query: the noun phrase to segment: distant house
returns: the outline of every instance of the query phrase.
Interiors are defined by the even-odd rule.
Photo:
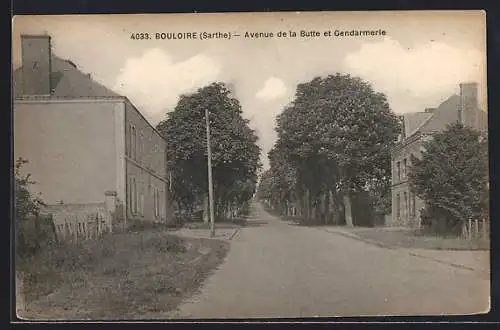
[[[41,193],[44,201],[50,205],[64,204],[77,205],[89,205],[101,203],[105,200],[105,193],[115,197],[116,206],[121,208],[124,221],[137,219],[159,222],[169,220],[168,183],[165,149],[166,142],[129,99],[112,91],[93,80],[90,76],[80,71],[75,64],[52,55],[50,35],[22,35],[22,66],[13,72],[14,96],[14,156],[28,159],[25,170],[30,173],[37,182],[33,187],[35,193]]]
[[[431,138],[434,133],[444,130],[447,125],[456,122],[460,122],[475,129],[482,131],[487,131],[487,113],[479,108],[478,101],[478,83],[461,83],[460,88],[460,95],[453,95],[443,102],[436,108],[428,108],[423,112],[409,113],[402,116],[403,133],[399,142],[392,152],[392,210],[391,219],[386,225],[393,226],[412,227],[417,228],[421,226],[420,211],[424,206],[422,201],[410,191],[408,181],[408,171],[412,155],[420,157],[422,149],[422,143]]]

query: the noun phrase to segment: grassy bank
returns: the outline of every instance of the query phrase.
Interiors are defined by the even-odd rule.
[[[19,316],[26,319],[51,319],[86,320],[167,318],[166,313],[176,308],[183,298],[193,293],[207,276],[223,261],[228,249],[228,243],[216,240],[186,239],[170,235],[167,230],[146,230],[142,231],[110,235],[95,241],[88,241],[78,246],[62,245],[43,251],[35,257],[19,261],[16,268],[22,286],[20,292],[25,303]]]
[[[490,244],[489,240],[480,239],[466,240],[451,236],[441,236],[434,234],[419,231],[405,230],[390,230],[383,228],[357,228],[352,231],[361,238],[376,241],[388,246],[419,249],[446,250],[490,250]]]
[[[241,228],[247,226],[247,220],[243,218],[239,218],[235,219],[225,219],[217,220],[214,224],[215,229],[226,229]],[[211,227],[210,222],[188,222],[183,225],[183,228],[192,229],[210,229]]]

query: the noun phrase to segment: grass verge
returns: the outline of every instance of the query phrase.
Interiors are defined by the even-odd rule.
[[[61,245],[42,251],[35,257],[21,260],[16,264],[17,276],[21,283],[20,293],[23,303],[18,316],[24,319],[35,320],[94,320],[167,318],[167,313],[175,309],[185,297],[191,295],[201,285],[203,281],[224,259],[228,250],[228,243],[216,240],[183,238],[171,235],[167,231],[157,230],[148,230],[140,232],[132,232],[110,235],[98,240],[85,242],[79,245]]]
[[[382,228],[355,229],[353,233],[362,238],[375,241],[391,247],[398,247],[420,249],[445,250],[490,250],[490,245],[489,240],[478,239],[470,240],[466,240],[453,237],[440,236],[427,233],[423,233],[419,231],[403,230],[389,230]]]
[[[214,223],[215,227],[215,229],[231,229],[245,227],[247,224],[247,220],[243,218],[238,218],[236,219],[229,219],[219,220]],[[211,226],[210,222],[186,222],[183,227],[189,229],[211,229],[210,225]]]

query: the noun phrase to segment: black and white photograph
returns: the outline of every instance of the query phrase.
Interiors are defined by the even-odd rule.
[[[446,11],[385,11],[58,15],[17,15],[12,20],[13,227],[15,312],[20,321],[115,321],[334,318],[340,317],[477,315],[490,312],[490,203],[486,58],[486,12],[478,10]]]

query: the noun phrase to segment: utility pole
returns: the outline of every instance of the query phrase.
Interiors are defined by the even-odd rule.
[[[207,149],[208,163],[208,175],[209,197],[209,203],[210,221],[211,227],[210,236],[213,237],[215,236],[214,215],[213,187],[212,176],[212,157],[211,153],[210,132],[210,128],[209,113],[208,108],[205,108],[206,128]]]

